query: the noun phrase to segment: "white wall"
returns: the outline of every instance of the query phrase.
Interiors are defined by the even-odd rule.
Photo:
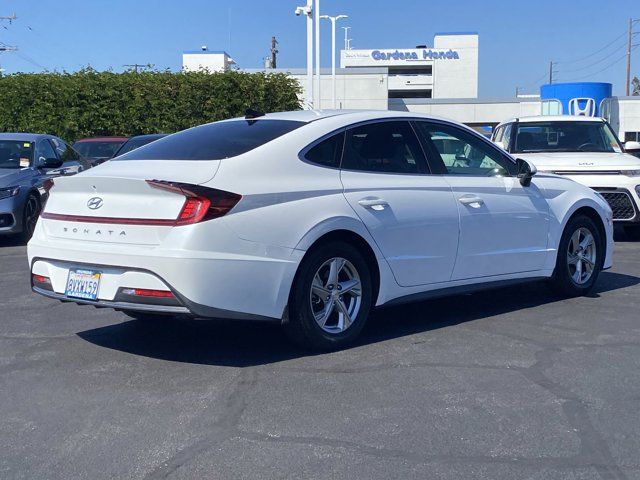
[[[429,114],[448,118],[463,123],[476,123],[480,124],[491,123],[499,123],[510,118],[516,117],[538,115],[540,114],[540,101],[520,101],[516,100],[492,101],[477,100],[466,102],[453,99],[449,101],[443,100],[435,102],[431,101],[420,102],[414,101],[401,101],[393,100],[389,101],[389,109]]]
[[[356,74],[346,73],[341,69],[336,73],[336,108],[349,109],[369,109],[386,110],[388,106],[388,77],[386,73],[373,71],[368,72],[362,71]],[[314,108],[333,109],[332,94],[332,80],[329,70],[323,70],[321,77],[321,100],[320,105]],[[303,89],[301,100],[306,99],[306,75],[298,72],[289,74],[299,81]]]
[[[451,34],[449,35],[435,35],[434,40],[434,49],[441,50],[455,50],[459,55],[459,59],[449,61],[439,60],[434,62],[433,71],[434,81],[433,98],[478,98],[478,56],[479,38],[477,34]]]
[[[220,72],[225,71],[231,67],[234,63],[230,56],[224,52],[200,51],[194,52],[184,52],[182,58],[183,70],[188,71],[194,71],[207,70],[210,72]]]
[[[617,126],[619,138],[623,141],[625,141],[625,132],[640,132],[640,97],[633,98],[624,97],[618,99],[619,117],[618,126]]]

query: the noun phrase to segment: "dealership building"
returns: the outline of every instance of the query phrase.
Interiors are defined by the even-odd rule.
[[[304,105],[308,108],[374,109],[407,111],[431,114],[449,118],[479,128],[488,129],[507,119],[524,116],[547,114],[575,114],[605,117],[623,141],[640,140],[640,97],[612,97],[610,84],[590,83],[553,84],[541,87],[540,95],[504,98],[478,98],[478,81],[479,37],[476,32],[450,32],[436,34],[431,45],[420,45],[413,48],[344,49],[340,53],[340,67],[336,69],[335,84],[335,104],[333,97],[333,79],[330,68],[321,68],[321,94],[317,105]],[[183,70],[190,71],[204,69],[211,71],[223,71],[234,67],[235,63],[229,54],[223,51],[210,51],[205,47],[199,51],[183,52]],[[242,70],[248,72],[281,72],[296,78],[302,87],[301,101],[308,98],[306,68],[279,68]]]

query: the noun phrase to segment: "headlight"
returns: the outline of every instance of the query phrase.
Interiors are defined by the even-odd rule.
[[[4,188],[0,189],[0,200],[12,197],[18,195],[20,189],[19,185],[14,187]]]
[[[624,175],[632,177],[640,176],[640,170],[624,170],[620,172]]]

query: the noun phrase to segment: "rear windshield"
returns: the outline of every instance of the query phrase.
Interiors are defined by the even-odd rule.
[[[73,148],[82,156],[86,158],[110,158],[115,154],[118,149],[125,141],[85,141],[83,142],[78,142],[74,143]]]
[[[304,124],[304,122],[277,120],[238,120],[236,121],[217,122],[196,127],[174,134],[118,157],[117,160],[217,160],[236,156],[245,153],[288,133]]]

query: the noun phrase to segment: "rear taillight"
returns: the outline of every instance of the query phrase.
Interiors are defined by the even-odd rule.
[[[46,193],[47,193],[53,188],[54,184],[54,180],[52,179],[45,179],[42,184],[42,187],[41,187],[45,194]]]
[[[163,290],[149,289],[129,288],[125,288],[121,290],[123,294],[141,297],[164,298],[173,298],[174,296],[171,291]]]
[[[220,217],[228,213],[241,199],[241,195],[233,193],[201,186],[156,180],[146,180],[151,187],[181,194],[186,197],[185,202],[175,222],[175,225],[184,225],[196,223]]]

